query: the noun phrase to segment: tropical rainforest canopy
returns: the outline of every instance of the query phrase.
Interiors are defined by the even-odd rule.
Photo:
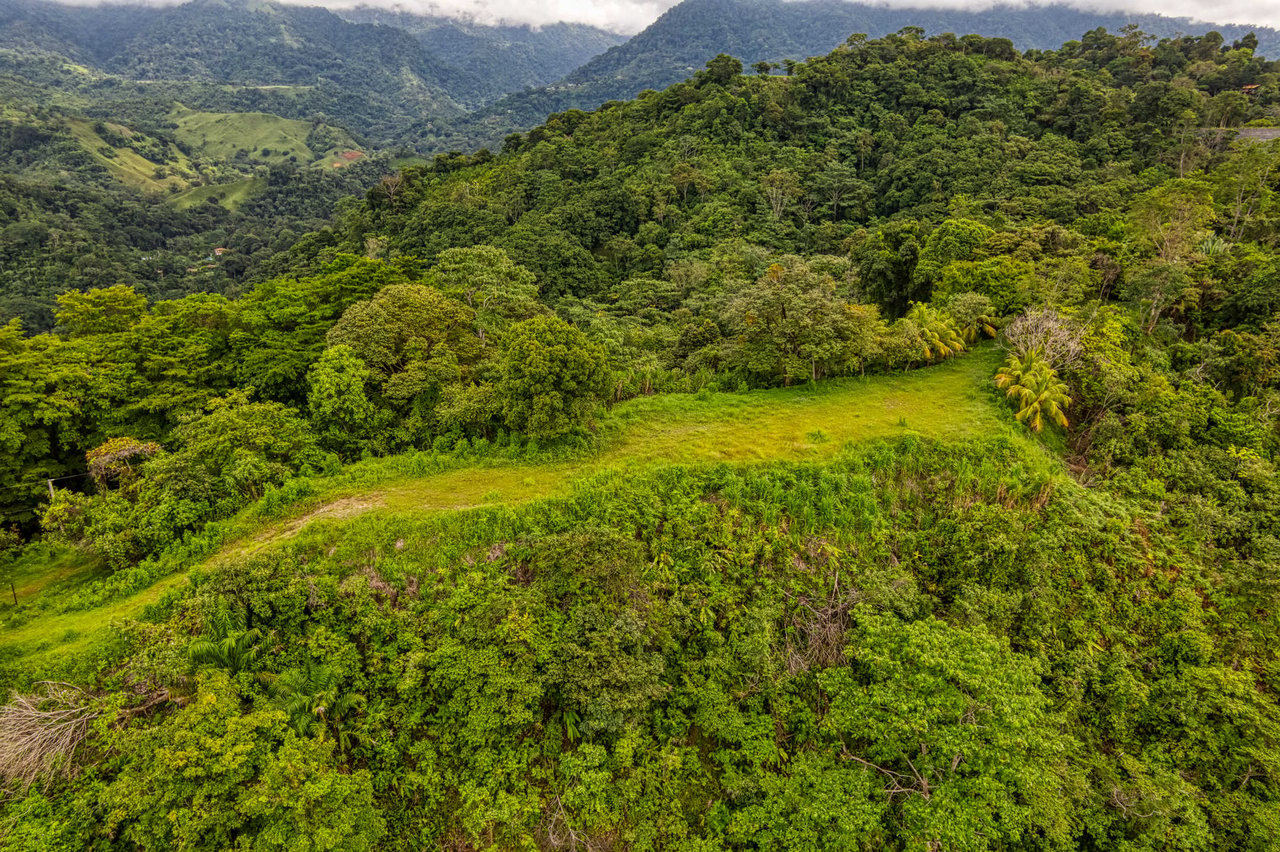
[[[96,567],[65,594],[18,599],[6,611],[6,629],[75,622],[78,630],[6,651],[0,678],[16,695],[0,712],[0,772],[13,791],[0,807],[4,843],[30,849],[1271,849],[1280,835],[1280,513],[1280,232],[1279,66],[1216,34],[1159,41],[1095,31],[1056,50],[1018,53],[1007,40],[905,31],[771,73],[721,55],[687,82],[588,112],[563,112],[493,152],[447,155],[388,174],[323,225],[255,257],[242,288],[157,299],[99,278],[57,296],[48,332],[12,322],[0,331],[0,462],[10,573],[75,558]],[[998,427],[951,439],[909,434],[836,448],[814,460],[613,467],[532,503],[494,499],[461,510],[399,511],[384,484],[396,478],[519,464],[529,474],[615,447],[614,421],[634,398],[665,394],[687,409],[776,387],[817,394],[833,379],[941,370],[956,359],[989,363],[969,402],[999,411]],[[56,649],[140,596],[147,608],[69,655]],[[294,508],[328,514],[326,524],[255,533]]]

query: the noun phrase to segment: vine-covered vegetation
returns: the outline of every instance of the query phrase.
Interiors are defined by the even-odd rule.
[[[36,538],[19,563],[69,547],[99,562],[99,604],[215,549],[199,532],[254,503],[261,518],[316,496],[314,481],[375,457],[541,460],[602,449],[604,408],[636,396],[682,392],[687,400],[917,368],[1003,346],[974,397],[1018,431],[967,441],[902,440],[845,447],[819,462],[608,469],[557,498],[440,512],[400,512],[365,493],[359,516],[322,524],[224,549],[92,655],[2,669],[19,695],[0,714],[0,770],[17,794],[2,807],[7,841],[25,848],[1268,849],[1280,832],[1277,633],[1280,268],[1276,227],[1280,145],[1255,131],[1280,123],[1280,68],[1215,35],[1160,41],[1096,32],[1057,51],[1016,54],[1006,41],[903,32],[877,41],[861,38],[777,77],[720,56],[690,81],[591,113],[565,112],[493,153],[446,156],[386,177],[324,226],[263,263],[245,293],[150,301],[126,285],[61,294],[52,333],[29,335],[15,322],[0,331],[0,427],[8,551]]]

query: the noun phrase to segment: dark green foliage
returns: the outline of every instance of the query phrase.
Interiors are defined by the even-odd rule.
[[[627,37],[582,24],[556,23],[539,27],[506,25],[485,25],[478,22],[367,7],[334,10],[348,21],[381,24],[403,30],[417,37],[428,52],[452,66],[471,75],[468,84],[476,89],[469,96],[485,104],[507,93],[550,84],[612,47],[625,42]]]
[[[155,454],[143,464],[137,477],[124,480],[113,490],[107,490],[108,483],[100,483],[101,493],[93,497],[64,490],[48,504],[41,523],[58,538],[89,545],[116,568],[125,567],[155,553],[209,521],[226,516],[262,496],[267,486],[278,485],[304,468],[324,462],[309,427],[291,411],[278,403],[252,403],[241,393],[233,393],[225,399],[215,399],[172,431],[174,452]]]
[[[630,99],[649,89],[659,90],[683,80],[722,52],[737,57],[751,68],[764,60],[789,70],[808,58],[835,50],[851,32],[881,37],[904,31],[920,36],[953,33],[968,39],[972,51],[998,59],[1010,59],[1023,50],[1055,50],[1065,42],[1081,39],[1086,50],[1104,55],[1101,64],[1112,63],[1128,75],[1140,73],[1141,64],[1121,55],[1096,36],[1102,31],[1121,32],[1130,24],[1159,38],[1175,39],[1205,27],[1197,22],[1148,14],[1110,14],[1053,5],[971,12],[958,9],[889,6],[826,0],[684,0],[631,40],[594,58],[553,85],[511,95],[469,117],[461,133],[445,136],[451,143],[459,137],[488,145],[506,133],[539,123],[547,114],[570,109],[592,109],[609,101]],[[1260,54],[1273,58],[1280,56],[1280,34],[1266,28],[1221,25],[1216,31],[1242,45],[1248,39]],[[1097,104],[1085,90],[1076,95],[1081,111],[1068,127],[1097,120]]]

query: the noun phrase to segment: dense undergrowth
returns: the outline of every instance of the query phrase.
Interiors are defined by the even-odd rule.
[[[140,627],[148,641],[112,678],[165,686],[183,705],[153,725],[109,730],[73,789],[54,799],[32,794],[9,812],[9,842],[40,849],[122,843],[150,848],[288,847],[290,832],[307,833],[309,848],[473,848],[887,848],[1264,848],[1276,829],[1269,783],[1276,752],[1274,661],[1221,576],[1230,564],[1203,560],[1162,518],[1076,484],[1051,461],[1003,440],[940,443],[912,438],[851,448],[827,462],[661,468],[647,475],[602,472],[562,498],[436,516],[384,512],[311,528],[269,551],[228,556],[194,575],[191,591],[169,596]],[[184,649],[193,631],[222,642],[193,675]]]

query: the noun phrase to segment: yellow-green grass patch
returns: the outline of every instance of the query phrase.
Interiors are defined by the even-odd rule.
[[[194,111],[177,104],[169,117],[177,124],[176,135],[183,142],[207,156],[222,159],[232,159],[243,149],[256,159],[272,162],[284,162],[292,156],[301,164],[311,163],[316,157],[306,143],[311,127],[310,122],[283,118],[272,114],[248,112],[220,113]],[[263,149],[269,150],[270,154],[264,154]]]
[[[420,476],[392,474],[354,484],[340,478],[279,521],[255,522],[250,509],[233,523],[247,531],[208,560],[270,548],[301,534],[316,533],[372,513],[431,514],[520,502],[566,494],[583,479],[606,470],[639,470],[675,464],[823,459],[832,456],[848,443],[913,434],[945,440],[1007,434],[1044,458],[1040,443],[1015,424],[991,392],[990,379],[1000,359],[995,347],[985,347],[954,361],[906,373],[829,381],[810,386],[735,394],[668,395],[630,401],[614,407],[601,425],[612,436],[603,452],[579,459],[549,463],[486,463]],[[112,620],[133,616],[186,578],[177,573],[136,594],[94,610],[35,619],[12,630],[0,630],[0,650],[42,658],[55,649],[70,653],[107,629]]]
[[[110,145],[95,131],[93,122],[82,118],[67,118],[68,129],[89,155],[98,163],[104,166],[113,177],[120,182],[146,191],[167,192],[173,186],[184,187],[186,183],[172,174],[158,179],[155,173],[158,167],[167,171],[172,168],[185,169],[189,166],[189,160],[174,148],[170,148],[168,153],[171,158],[167,164],[159,166],[129,148],[120,148]],[[110,126],[114,130],[126,136],[131,135],[129,130],[121,126]],[[111,151],[109,156],[103,150]]]
[[[225,183],[195,187],[180,193],[175,194],[168,199],[170,204],[180,210],[186,210],[206,202],[211,198],[224,208],[231,210],[236,209],[246,201],[263,191],[267,185],[265,179],[257,178],[246,178],[241,180]]]

